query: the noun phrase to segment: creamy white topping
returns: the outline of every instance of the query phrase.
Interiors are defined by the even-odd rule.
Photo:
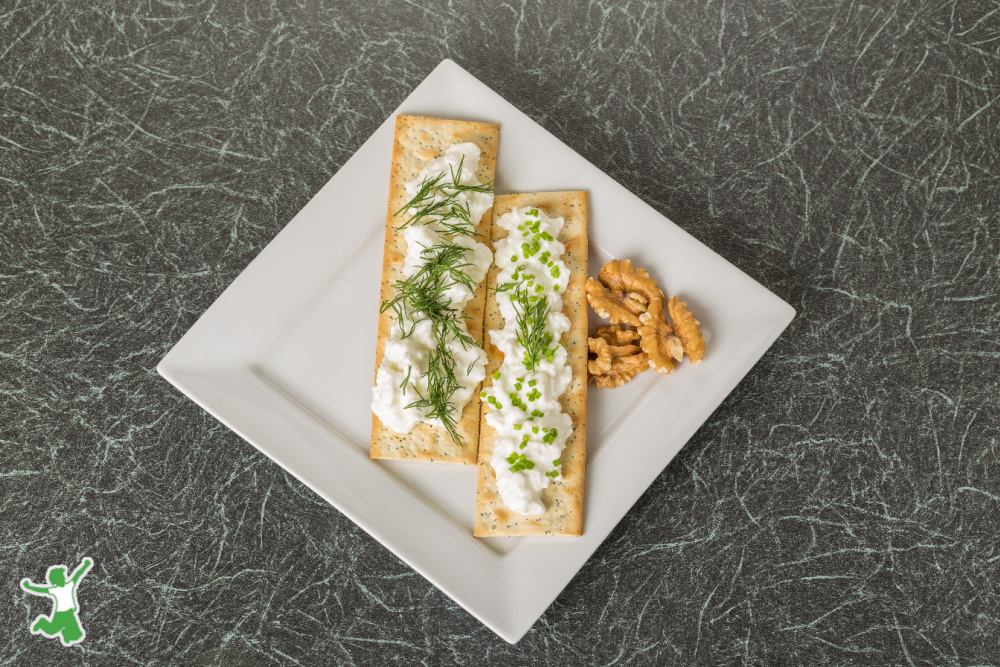
[[[476,175],[481,150],[473,142],[450,145],[443,155],[430,161],[417,177],[404,186],[411,200],[423,192],[422,200],[405,212],[411,221],[403,230],[407,251],[402,272],[404,280],[417,276],[430,259],[439,256],[442,248],[456,246],[458,257],[451,265],[466,276],[468,280],[459,280],[447,272],[437,284],[446,303],[458,316],[453,324],[468,337],[466,322],[461,317],[467,303],[474,295],[473,287],[482,281],[494,258],[490,249],[466,233],[456,233],[456,225],[472,230],[493,203],[493,193],[460,190],[450,187],[458,175],[458,184],[464,186],[480,185]],[[431,395],[435,379],[428,372],[441,338],[444,342],[455,382],[449,400],[455,422],[485,376],[486,355],[477,345],[461,340],[454,330],[442,331],[425,312],[405,305],[397,309],[373,390],[372,410],[386,426],[399,433],[407,433],[420,422],[443,426],[442,419],[430,416],[431,406],[412,404]],[[442,368],[440,361],[435,367],[435,374]],[[426,214],[414,220],[421,210]],[[428,205],[434,210],[426,215]]]
[[[491,459],[502,501],[512,511],[528,516],[544,513],[542,493],[561,472],[560,456],[572,431],[572,418],[562,411],[559,399],[572,381],[572,370],[567,363],[567,349],[558,341],[570,328],[570,321],[562,312],[562,295],[567,287],[570,273],[562,260],[566,247],[557,239],[564,223],[562,218],[550,218],[539,208],[522,208],[507,213],[496,222],[510,233],[496,244],[495,259],[499,269],[497,298],[500,311],[505,321],[502,329],[489,332],[490,340],[504,355],[503,366],[494,374],[492,386],[481,392],[481,398],[495,408],[486,415],[486,422],[499,433]]]

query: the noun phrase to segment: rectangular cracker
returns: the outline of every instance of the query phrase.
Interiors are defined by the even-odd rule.
[[[441,155],[453,143],[474,142],[482,150],[477,176],[481,183],[493,181],[497,154],[499,126],[494,124],[399,115],[396,119],[387,211],[380,304],[395,297],[394,283],[400,279],[406,253],[406,241],[398,226],[404,222],[404,216],[394,216],[408,201],[405,184],[415,178],[430,160]],[[472,465],[476,460],[480,412],[477,388],[457,423],[457,430],[464,444],[456,444],[444,428],[420,423],[407,434],[400,434],[385,426],[373,412],[370,458],[457,462]],[[471,336],[481,345],[483,330],[483,315],[486,290],[484,280],[466,307],[467,325]],[[379,314],[375,366],[376,375],[381,364],[392,323],[393,313],[389,310]],[[491,211],[486,211],[476,229],[487,239],[492,221]]]
[[[544,192],[496,196],[492,215],[494,222],[512,209],[529,206],[541,209],[550,217],[563,217],[565,223],[558,238],[567,247],[563,260],[570,272],[569,284],[564,295],[564,312],[571,321],[571,328],[561,342],[566,346],[574,380],[560,399],[562,410],[572,417],[573,431],[562,454],[562,477],[554,481],[542,494],[546,512],[537,516],[519,515],[504,507],[498,492],[491,457],[498,433],[486,423],[485,416],[493,408],[482,402],[477,483],[475,535],[479,537],[543,534],[582,535],[583,499],[586,452],[587,343],[588,315],[585,289],[588,267],[588,196],[586,192]],[[486,307],[485,331],[501,329],[504,323],[495,296],[499,269],[494,265],[487,276],[488,292]],[[488,362],[485,387],[492,383],[492,374],[502,365],[502,353],[490,343],[486,333]],[[507,230],[493,223],[491,237],[493,245],[507,235]]]

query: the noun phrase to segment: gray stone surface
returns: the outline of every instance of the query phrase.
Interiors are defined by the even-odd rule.
[[[975,665],[1000,663],[1000,489],[998,456],[1000,349],[1000,10],[989,2],[592,2],[449,3],[8,2],[0,6],[0,567],[0,665],[534,664]],[[616,179],[797,308],[791,327],[673,461],[524,639],[509,647],[344,517],[156,376],[155,364],[207,307],[436,64],[452,58]],[[98,562],[79,590],[87,639],[71,649],[27,632],[49,603],[20,591],[16,582],[85,555]]]

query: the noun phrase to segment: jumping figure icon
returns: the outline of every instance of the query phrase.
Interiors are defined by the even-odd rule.
[[[78,615],[79,607],[76,592],[77,586],[92,566],[93,561],[85,556],[80,564],[67,580],[66,574],[67,566],[59,565],[49,567],[47,573],[47,584],[35,584],[27,577],[19,583],[25,591],[36,595],[52,597],[54,604],[51,616],[38,615],[30,629],[33,634],[41,634],[52,639],[58,635],[63,645],[68,646],[81,642],[86,634],[80,623]]]

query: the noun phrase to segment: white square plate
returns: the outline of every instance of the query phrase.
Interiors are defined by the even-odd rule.
[[[795,310],[637,198],[453,62],[443,61],[243,272],[162,360],[157,371],[177,388],[316,492],[507,641],[516,643],[544,611],[654,479],[775,340],[794,316]],[[622,388],[589,392],[584,536],[576,537],[473,538],[475,466],[369,460],[370,416],[383,235],[394,116],[401,113],[494,122],[501,126],[495,191],[589,190],[590,196],[590,264],[594,273],[610,257],[627,257],[648,270],[672,294],[680,294],[703,323],[709,350],[701,365],[683,364],[669,377],[647,371]]]

